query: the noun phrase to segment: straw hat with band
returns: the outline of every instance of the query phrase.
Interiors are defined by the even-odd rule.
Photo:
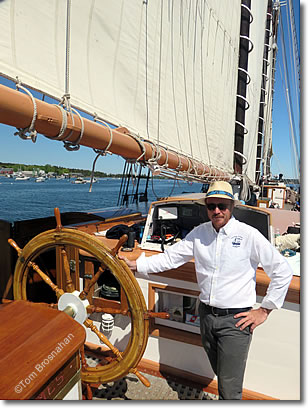
[[[228,182],[222,181],[214,181],[210,186],[206,194],[205,199],[214,197],[218,198],[222,198],[232,200],[234,200],[234,196],[233,194],[232,187]]]

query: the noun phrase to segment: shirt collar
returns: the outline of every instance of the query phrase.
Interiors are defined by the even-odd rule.
[[[227,235],[230,234],[232,227],[233,226],[235,221],[236,221],[235,217],[232,215],[230,219],[226,225],[221,228],[220,227],[219,233],[220,231]],[[217,234],[217,232],[213,226],[212,222],[211,224],[212,228]]]

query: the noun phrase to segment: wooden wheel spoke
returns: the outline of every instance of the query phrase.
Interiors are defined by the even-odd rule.
[[[108,348],[116,355],[118,359],[122,359],[122,356],[119,350],[115,347],[112,344],[105,335],[98,330],[94,324],[90,319],[87,319],[84,323],[84,324],[86,327],[91,329]]]
[[[94,313],[102,313],[115,314],[130,315],[130,312],[127,310],[111,308],[112,307],[101,307],[93,305],[89,305],[87,308],[87,313],[91,314]]]
[[[118,360],[119,360],[123,359],[122,354],[117,348],[113,346],[106,336],[97,329],[93,322],[89,319],[87,319],[84,323],[85,326],[91,329],[99,338],[116,356]],[[128,371],[136,375],[141,382],[146,386],[149,387],[150,383],[136,368],[132,368]]]
[[[145,313],[145,317],[148,318],[157,318],[168,319],[170,318],[170,314],[166,312],[156,312],[148,311]]]
[[[114,256],[117,255],[118,252],[121,247],[126,242],[128,238],[128,236],[129,235],[125,234],[123,235],[122,235],[115,247],[111,250],[111,254]]]
[[[97,281],[103,272],[104,272],[104,269],[101,265],[98,270],[94,276],[86,285],[86,286],[83,291],[79,294],[80,299],[84,300],[87,296],[90,290]]]
[[[51,287],[52,290],[56,293],[57,297],[59,297],[63,295],[64,291],[54,284],[50,278],[41,270],[37,264],[29,260],[28,265],[36,272],[37,272],[44,282]],[[22,251],[14,240],[10,239],[8,241],[11,246],[17,251],[19,257],[22,255]]]
[[[63,262],[63,266],[65,274],[66,280],[66,291],[70,293],[71,293],[75,290],[73,282],[71,277],[70,270],[70,265],[68,259],[67,253],[63,246],[63,248],[61,249],[61,253]]]
[[[80,294],[79,297],[83,300],[87,297],[90,290],[95,284],[98,280],[102,273],[104,272],[105,268],[102,264],[93,278],[90,280],[84,289]],[[125,233],[119,240],[115,247],[111,250],[111,252],[112,256],[116,256],[118,252],[121,247],[127,241],[128,237]]]
[[[29,264],[29,265],[34,271],[38,273],[41,278],[42,278],[44,282],[50,286],[52,290],[56,293],[57,297],[58,297],[62,296],[64,292],[62,289],[58,288],[58,286],[54,284],[51,280],[35,263],[30,261]]]

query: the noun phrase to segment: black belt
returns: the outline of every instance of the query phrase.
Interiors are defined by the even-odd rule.
[[[251,310],[251,307],[239,308],[219,308],[204,304],[205,307],[207,311],[208,311],[214,315],[221,316],[230,315],[234,315],[238,313],[245,312]]]

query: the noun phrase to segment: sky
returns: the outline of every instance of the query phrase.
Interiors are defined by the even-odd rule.
[[[275,91],[273,105],[273,157],[271,163],[272,174],[276,174],[283,173],[285,177],[296,178],[296,167],[294,161],[290,160],[290,151],[293,151],[293,146],[290,137],[290,124],[286,101],[285,81],[282,80],[283,75],[283,65],[281,37],[281,33],[279,31],[278,42],[278,56],[276,64]],[[295,135],[298,148],[300,148],[300,108],[296,101],[296,95],[294,91],[296,85],[293,81],[292,70],[288,67],[290,82],[290,88],[288,89],[290,97],[293,102],[292,107],[294,115],[295,125]],[[304,24],[300,24],[300,18],[303,22],[307,1],[293,0],[294,13],[298,42],[299,53],[300,51],[300,39],[304,38]],[[287,7],[282,5],[281,10],[282,25],[284,28],[284,35],[286,50],[286,57],[290,56],[289,37],[286,16]]]
[[[56,165],[70,168],[91,169],[96,154],[92,149],[81,146],[77,152],[69,152],[64,148],[62,143],[50,140],[43,136],[39,135],[36,142],[22,140],[18,136],[14,136],[15,128],[4,125],[0,125],[0,140],[2,141],[0,151],[0,162],[7,162],[42,165],[47,164]],[[276,82],[273,109],[273,147],[274,155],[271,163],[273,175],[283,173],[285,178],[292,178],[296,176],[294,169],[294,165],[290,159],[290,151],[292,147],[289,136],[290,132],[288,116],[285,99],[285,93],[282,86],[281,75],[282,64],[281,57],[281,51],[280,36],[279,34],[278,50],[278,58],[276,66]],[[107,173],[122,173],[124,164],[124,160],[120,157],[115,155],[108,155],[98,159],[95,169]],[[300,28],[299,17],[299,0],[293,1],[298,37]],[[0,77],[0,83],[8,84],[8,81]],[[304,13],[305,4],[301,3],[301,13]],[[286,14],[286,7],[282,7],[282,15]],[[299,132],[297,132],[298,144],[299,146]],[[295,122],[299,123],[299,118],[297,117]],[[284,39],[287,41],[287,34]]]

